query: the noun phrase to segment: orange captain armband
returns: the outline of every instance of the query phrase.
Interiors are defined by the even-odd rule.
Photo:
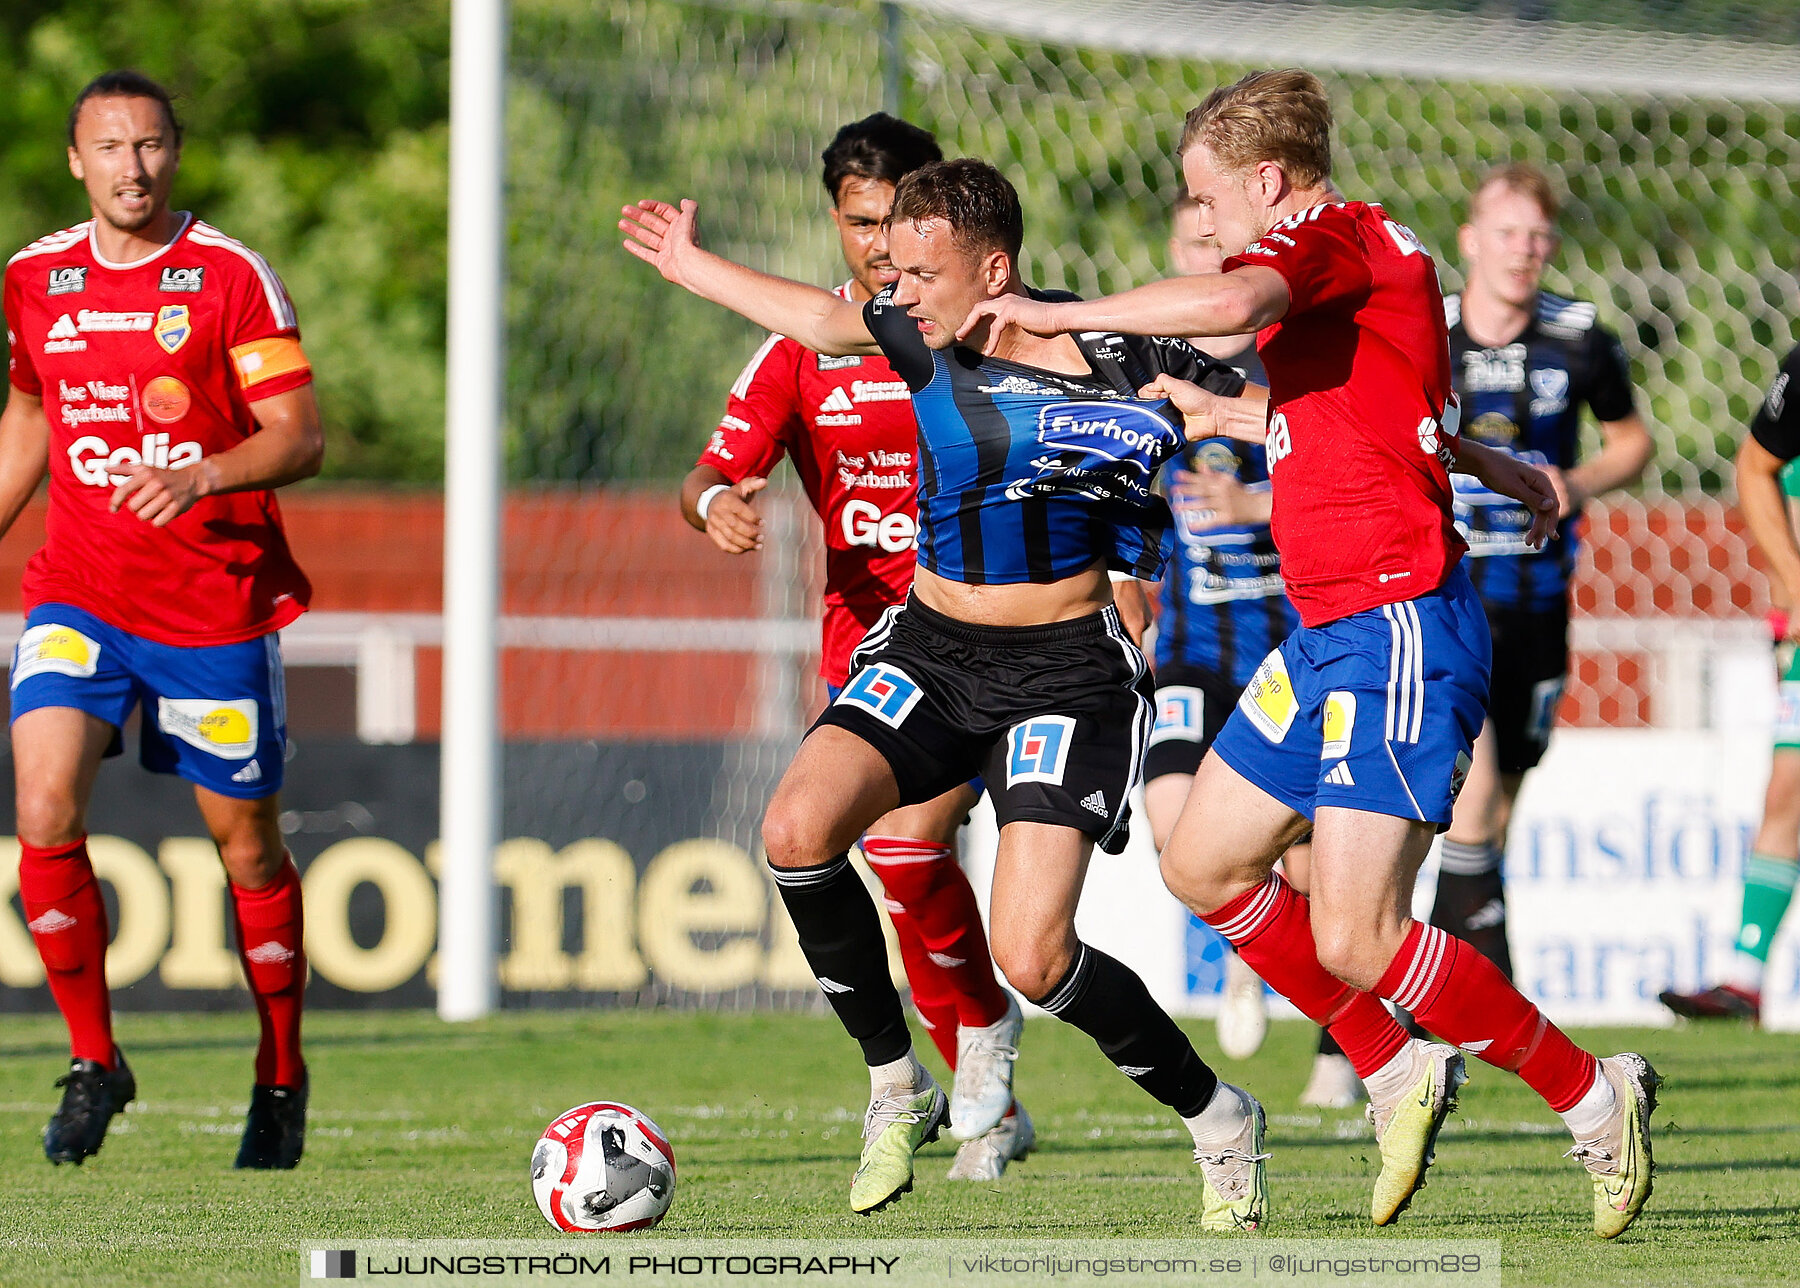
[[[310,376],[310,365],[298,339],[291,336],[278,336],[253,341],[230,349],[230,354],[240,386],[246,393],[253,393],[258,386],[281,377],[299,373]]]

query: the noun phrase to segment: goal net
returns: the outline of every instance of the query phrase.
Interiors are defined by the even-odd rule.
[[[1592,507],[1576,602],[1576,670],[1560,717],[1570,725],[1699,728],[1748,717],[1768,666],[1756,621],[1766,596],[1730,502],[1730,461],[1748,418],[1794,336],[1794,250],[1800,243],[1800,20],[1789,5],[1642,1],[1598,7],[1544,1],[1438,7],[1115,0],[921,0],[901,6],[764,0],[513,0],[509,96],[509,503],[505,560],[506,826],[538,891],[562,890],[560,929],[504,981],[513,991],[575,987],[599,994],[748,1001],[808,988],[757,872],[756,823],[769,790],[818,703],[819,526],[790,482],[771,489],[766,550],[734,559],[679,520],[675,488],[717,422],[727,388],[760,339],[748,324],[671,288],[618,247],[617,210],[628,199],[695,197],[709,246],[765,270],[828,286],[842,276],[817,154],[840,124],[889,104],[938,135],[946,153],[991,159],[1018,187],[1025,207],[1027,276],[1086,294],[1117,290],[1170,272],[1165,246],[1181,118],[1209,89],[1257,66],[1303,64],[1325,76],[1337,116],[1337,183],[1350,196],[1377,199],[1423,238],[1457,288],[1455,236],[1471,181],[1496,161],[1530,159],[1550,170],[1567,196],[1562,248],[1545,285],[1598,303],[1602,320],[1623,335],[1658,454],[1642,485]],[[604,966],[582,921],[603,905],[632,951]],[[524,887],[501,870],[509,909]]]

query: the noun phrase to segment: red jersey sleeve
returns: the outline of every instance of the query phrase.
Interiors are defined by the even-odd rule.
[[[301,345],[295,311],[282,283],[262,257],[246,250],[241,253],[242,266],[233,275],[227,298],[225,334],[234,376],[245,400],[252,402],[298,388],[312,380],[310,365]]]
[[[1355,236],[1355,224],[1331,217],[1332,207],[1314,207],[1323,214],[1308,218],[1312,211],[1282,222],[1237,256],[1226,259],[1221,270],[1228,272],[1257,264],[1274,269],[1286,280],[1290,294],[1289,316],[1365,297],[1373,284],[1367,258]]]
[[[42,383],[23,337],[23,288],[21,282],[21,273],[14,268],[8,268],[4,277],[3,307],[6,324],[9,359],[9,377],[11,384],[23,393],[34,396],[41,396]]]
[[[697,463],[717,469],[734,483],[748,477],[766,477],[785,454],[802,424],[797,367],[805,351],[795,342],[773,334],[754,354],[731,388],[727,411]]]

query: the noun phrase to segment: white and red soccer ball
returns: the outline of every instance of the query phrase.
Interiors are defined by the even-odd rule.
[[[673,1201],[676,1163],[667,1138],[651,1119],[629,1106],[612,1102],[595,1102],[571,1108],[551,1122],[535,1146],[531,1163],[532,1189],[539,1208],[550,1224],[565,1232],[631,1231],[651,1228],[663,1219]]]

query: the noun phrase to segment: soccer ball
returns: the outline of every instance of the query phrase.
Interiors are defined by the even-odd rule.
[[[665,1135],[648,1117],[628,1106],[611,1102],[593,1102],[570,1109],[551,1122],[535,1146],[531,1162],[532,1189],[539,1209],[553,1226],[565,1232],[629,1231],[650,1228],[662,1220],[671,1205],[675,1187],[675,1158]]]

